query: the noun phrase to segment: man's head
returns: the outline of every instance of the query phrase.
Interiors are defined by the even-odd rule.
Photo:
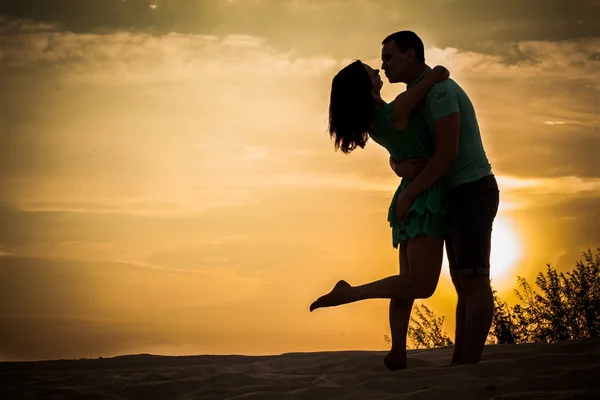
[[[382,45],[382,69],[385,73],[390,83],[396,83],[401,82],[410,83],[411,80],[415,79],[414,74],[416,70],[421,70],[425,62],[424,51],[424,45],[420,38],[412,31],[400,31],[390,35],[383,40]]]

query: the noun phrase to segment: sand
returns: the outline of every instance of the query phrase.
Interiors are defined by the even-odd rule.
[[[409,351],[409,369],[395,372],[386,371],[381,362],[385,352],[353,351],[318,353],[292,353],[275,356],[198,356],[172,357],[145,355],[126,356],[105,359],[49,361],[20,363],[0,363],[0,399],[145,399],[346,399],[462,399],[600,399],[600,338],[551,344],[499,345],[486,347],[482,363],[475,365],[446,367],[453,348]]]

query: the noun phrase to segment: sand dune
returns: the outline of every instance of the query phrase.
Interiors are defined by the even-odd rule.
[[[0,399],[83,399],[87,400],[150,399],[346,399],[462,399],[600,399],[600,339],[545,344],[487,346],[481,364],[452,367],[447,366],[452,348],[409,351],[409,370],[388,372],[381,363],[384,352],[353,351],[322,353],[293,353],[276,356],[205,356],[171,357],[145,355],[127,356],[104,359],[0,364]]]

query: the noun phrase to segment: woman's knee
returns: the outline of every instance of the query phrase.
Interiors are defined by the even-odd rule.
[[[429,279],[418,281],[416,284],[416,290],[417,298],[424,299],[431,297],[434,293],[436,289],[438,282],[437,276],[433,280],[431,276]]]
[[[415,279],[415,288],[416,298],[428,298],[432,296],[437,286],[441,270],[443,254],[443,240],[433,236],[424,236],[409,240],[407,248],[407,256],[410,267],[410,275]]]
[[[431,236],[425,236],[412,239],[409,239],[406,253],[411,275],[420,273],[433,274],[439,274],[441,270],[443,255],[443,241],[437,237]]]

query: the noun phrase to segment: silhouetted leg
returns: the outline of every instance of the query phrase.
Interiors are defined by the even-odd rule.
[[[451,361],[451,364],[459,364],[462,356],[465,338],[465,324],[467,299],[466,294],[458,275],[456,261],[452,247],[452,242],[449,238],[446,242],[446,249],[449,262],[449,267],[451,278],[457,294],[458,299],[456,309],[456,317],[454,345],[454,349]]]
[[[384,359],[384,363],[390,371],[400,370],[406,368],[407,333],[414,299],[391,299],[389,307],[389,321],[391,334],[392,346],[390,351]],[[408,256],[406,244],[401,244],[399,251],[399,271],[400,276],[410,276],[410,267],[408,263]]]
[[[466,296],[465,334],[464,341],[460,363],[479,363],[493,319],[494,307],[493,295],[490,283],[489,276],[481,275],[473,276],[469,275],[460,277]]]
[[[497,183],[493,174],[479,180],[458,186],[451,194],[451,249],[455,265],[452,269],[454,282],[459,296],[459,303],[457,307],[457,332],[455,352],[452,361],[454,363],[476,363],[480,360],[491,325],[494,311],[493,295],[489,278],[492,228],[499,204],[499,193]]]
[[[409,240],[407,246],[408,259],[411,273],[409,276],[394,275],[366,284],[354,287],[342,280],[337,283],[331,292],[321,297],[311,305],[310,310],[312,311],[318,308],[336,306],[362,300],[379,298],[398,299],[406,299],[427,298],[431,296],[435,290],[440,275],[443,244],[442,238],[431,235],[415,238]]]

